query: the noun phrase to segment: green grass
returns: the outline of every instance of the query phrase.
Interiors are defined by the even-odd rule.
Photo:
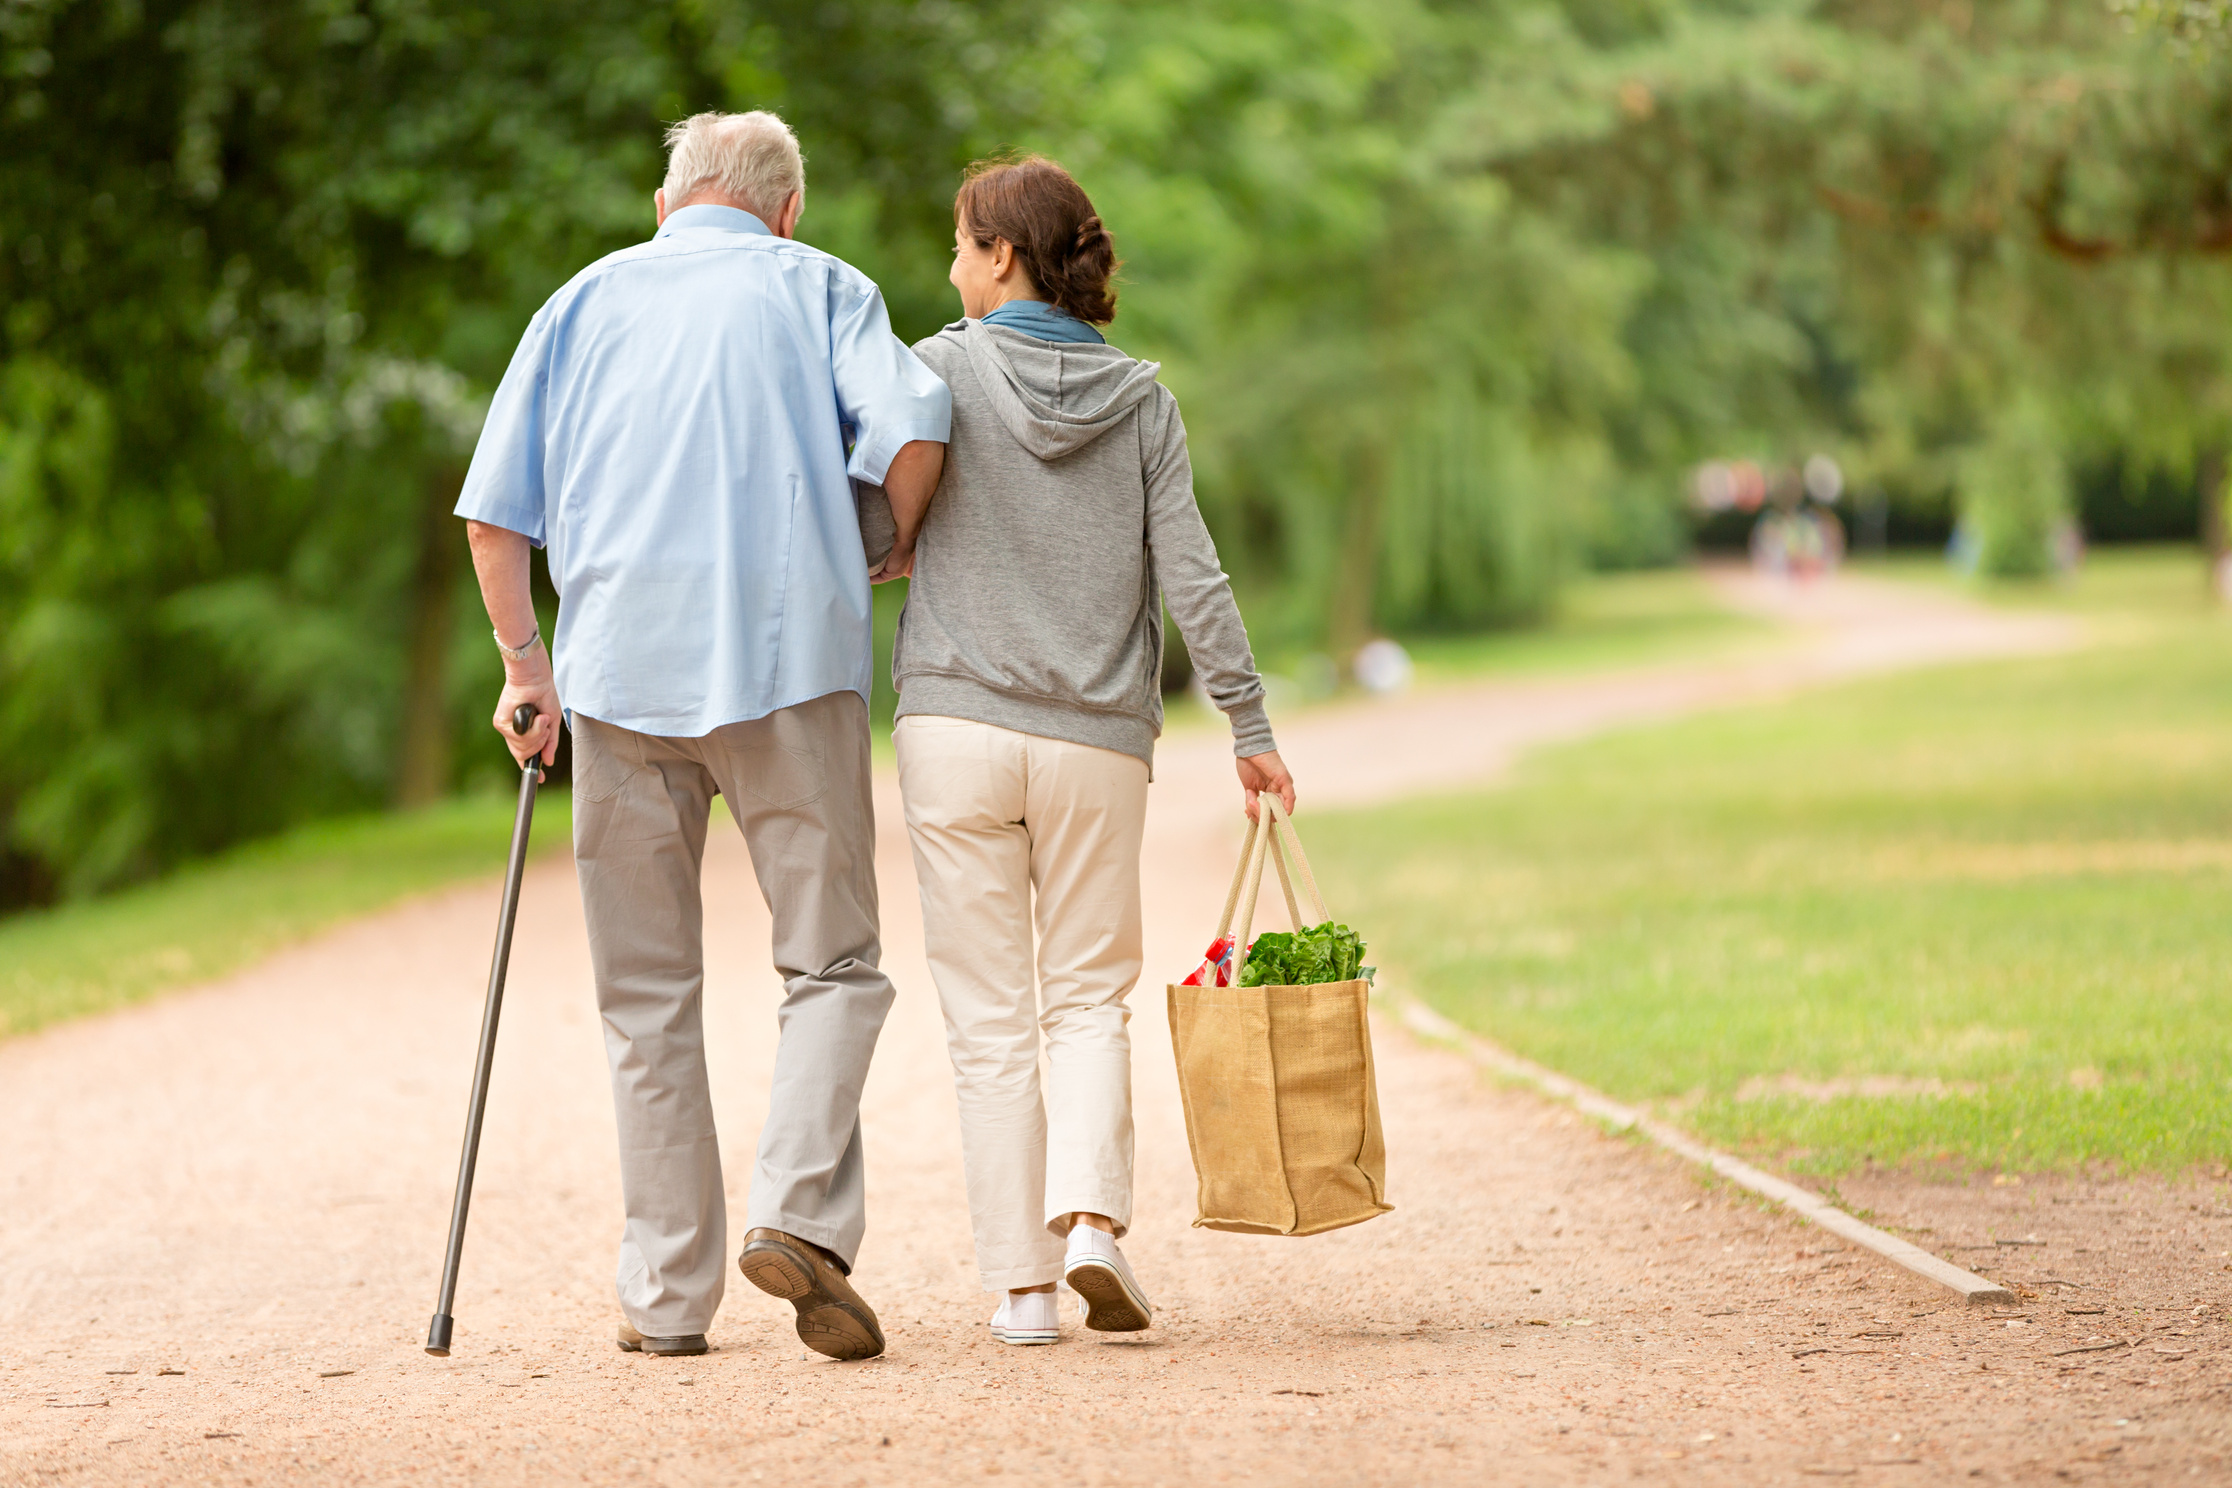
[[[242,848],[153,883],[99,900],[0,919],[0,1035],[26,1032],[63,1019],[114,1008],[174,986],[220,975],[338,922],[465,877],[501,871],[508,849],[516,797],[509,795],[465,798],[419,812],[323,822]],[[561,847],[570,838],[570,801],[565,791],[546,789],[538,806],[533,842],[538,855]]]
[[[1473,680],[1495,675],[1602,671],[1674,660],[1700,660],[1777,639],[1777,626],[1730,610],[1721,603],[1702,574],[1691,567],[1585,577],[1576,580],[1563,595],[1556,611],[1543,626],[1466,635],[1419,635],[1404,638],[1422,685]]]
[[[1451,1017],[1617,1096],[1653,1102],[1707,1137],[1821,1173],[1876,1163],[2041,1168],[2101,1162],[2156,1171],[2223,1162],[2232,1151],[2232,651],[2232,622],[2206,610],[2190,552],[2097,555],[2083,579],[2027,598],[2098,617],[2099,646],[2074,655],[1931,670],[1607,737],[1534,756],[1508,788],[1363,813],[1313,816],[1307,830],[1338,909],[1372,941],[1373,958]]]
[[[2130,626],[2145,626],[2198,618],[2205,614],[2205,564],[2198,550],[2191,544],[2125,545],[2096,551],[2073,577],[2036,581],[1992,580],[1958,574],[1940,555],[1910,550],[1857,560],[1850,566],[1855,573],[1926,585],[1999,606],[2067,611]]]
[[[1554,613],[1539,625],[1462,634],[1414,633],[1400,637],[1415,666],[1415,686],[1427,688],[1508,677],[1604,672],[1667,662],[1717,659],[1781,643],[1787,633],[1776,624],[1728,609],[1698,569],[1675,569],[1579,576],[1567,587]],[[1274,653],[1258,656],[1266,678],[1274,723],[1304,708],[1354,697],[1354,688],[1336,688],[1333,661],[1321,653]],[[1166,735],[1224,729],[1224,718],[1188,692],[1166,697]]]

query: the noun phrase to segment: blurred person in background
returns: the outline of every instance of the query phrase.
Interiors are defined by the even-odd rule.
[[[865,1227],[859,1096],[894,990],[881,970],[867,707],[871,662],[870,582],[850,478],[883,485],[898,519],[912,523],[936,486],[950,417],[948,391],[892,333],[878,287],[838,259],[792,240],[805,190],[799,143],[777,116],[701,114],[672,127],[655,237],[585,268],[536,313],[496,394],[458,504],[507,674],[494,721],[519,760],[554,761],[562,702],[573,739],[575,855],[613,1084],[625,1211],[617,1278],[623,1350],[699,1355],[725,1289],[726,1200],[703,1054],[700,865],[713,795],[722,795],[741,828],[772,917],[772,957],[784,984],[770,1114],[760,1134],[740,1268],[758,1287],[794,1304],[800,1339],[835,1359],[869,1358],[885,1346],[875,1315],[847,1279]],[[546,650],[531,600],[529,548],[545,545],[561,608]],[[505,727],[521,702],[541,713],[523,739]]]
[[[1143,967],[1139,860],[1154,745],[1161,729],[1162,616],[1166,600],[1211,699],[1229,718],[1248,813],[1265,790],[1293,809],[1294,785],[1277,752],[1244,626],[1194,497],[1184,426],[1157,369],[1106,344],[1099,329],[1114,317],[1115,243],[1081,187],[1055,162],[1031,158],[974,167],[957,196],[953,271],[965,318],[914,348],[953,391],[952,437],[937,498],[917,525],[895,503],[896,547],[886,568],[912,568],[892,669],[899,696],[895,744],[933,974],[941,997],[955,1069],[977,1261],[985,1290],[1004,1293],[990,1326],[1003,1343],[1040,1344],[1058,1340],[1055,1282],[1067,1279],[1096,1331],[1147,1328],[1153,1307],[1116,1244],[1132,1221],[1133,1155],[1127,998]],[[1049,1090],[1039,1090],[1042,1031]]]

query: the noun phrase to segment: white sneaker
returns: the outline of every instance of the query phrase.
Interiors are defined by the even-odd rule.
[[[1059,1342],[1057,1294],[1050,1292],[1008,1292],[989,1323],[993,1336],[1001,1342],[1014,1345],[1044,1345]]]
[[[1086,1327],[1095,1331],[1119,1332],[1142,1331],[1150,1326],[1153,1309],[1111,1235],[1079,1223],[1069,1234],[1064,1280],[1079,1296]]]

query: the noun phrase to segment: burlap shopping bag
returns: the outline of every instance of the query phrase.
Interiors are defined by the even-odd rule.
[[[1304,986],[1240,986],[1247,947],[1235,953],[1232,986],[1168,986],[1169,1016],[1189,1141],[1198,1176],[1198,1227],[1246,1233],[1308,1235],[1361,1222],[1391,1209],[1384,1200],[1385,1160],[1367,1017],[1368,984],[1363,979]],[[1272,795],[1263,794],[1260,823],[1251,824],[1218,932],[1249,939],[1265,857],[1275,863],[1294,928],[1306,929],[1285,856],[1290,855],[1320,924],[1330,918],[1291,824]]]

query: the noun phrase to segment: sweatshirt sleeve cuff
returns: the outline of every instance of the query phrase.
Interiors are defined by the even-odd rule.
[[[1245,758],[1272,751],[1276,745],[1264,702],[1259,697],[1230,710],[1227,715],[1234,735],[1234,752],[1236,757]]]

